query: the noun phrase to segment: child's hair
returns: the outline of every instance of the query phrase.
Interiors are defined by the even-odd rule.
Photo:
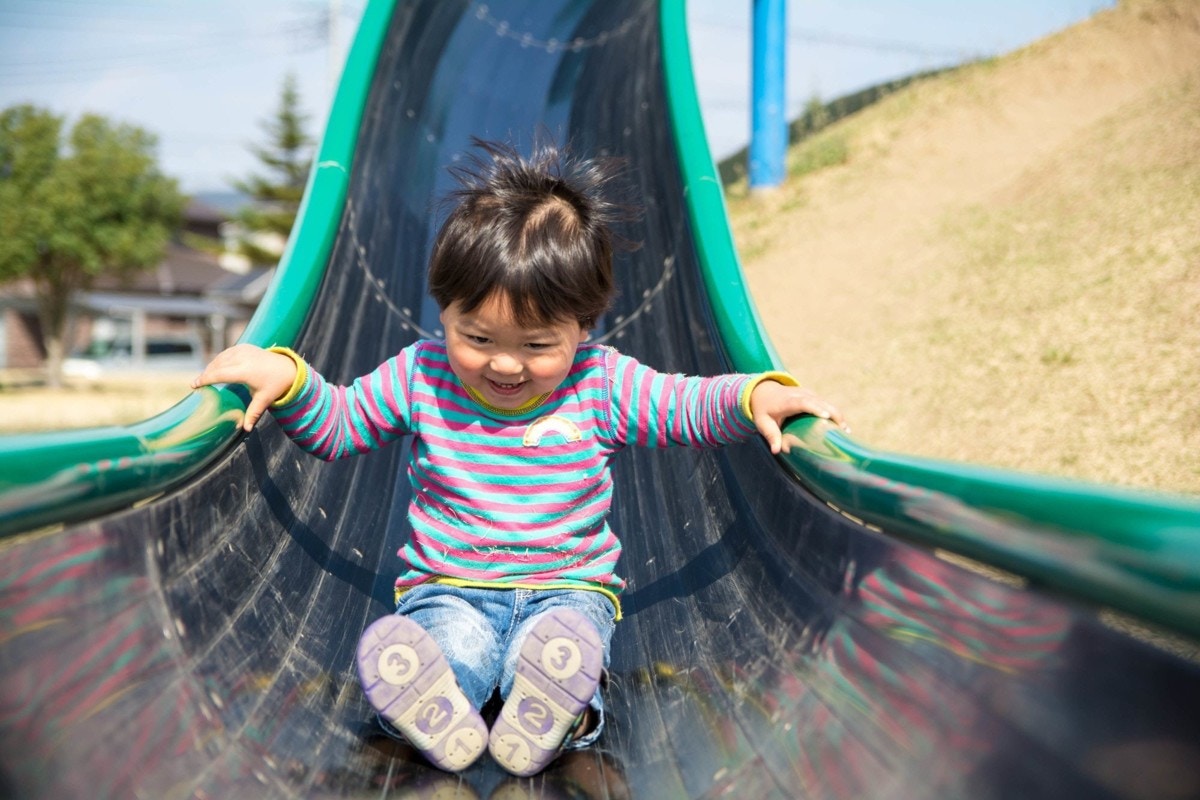
[[[609,306],[615,293],[612,275],[613,243],[624,244],[610,229],[613,222],[629,218],[626,208],[605,198],[603,192],[614,176],[611,160],[579,160],[550,144],[536,144],[533,155],[525,160],[511,145],[474,139],[472,143],[486,155],[473,154],[467,166],[450,168],[460,187],[448,198],[458,201],[436,236],[429,271],[429,291],[443,310],[456,301],[461,311],[470,313],[496,293],[508,300],[516,323],[526,328],[573,319],[588,329]]]

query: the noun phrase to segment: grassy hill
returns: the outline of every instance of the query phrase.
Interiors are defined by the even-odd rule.
[[[1200,494],[1200,3],[1193,0],[1124,0],[1117,7],[1014,53],[910,85],[791,147],[786,187],[750,197],[743,181],[727,186],[731,217],[749,285],[769,333],[790,371],[847,410],[857,439],[880,449],[1168,491]]]

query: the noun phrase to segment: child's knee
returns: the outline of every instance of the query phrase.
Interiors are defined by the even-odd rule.
[[[402,598],[396,612],[418,623],[437,643],[457,674],[466,669],[476,674],[479,680],[494,680],[498,676],[500,641],[488,619],[466,600],[451,593],[424,592],[412,598]]]

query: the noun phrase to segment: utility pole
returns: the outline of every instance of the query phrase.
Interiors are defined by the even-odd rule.
[[[751,190],[776,188],[784,181],[788,131],[786,117],[785,69],[786,65],[786,0],[753,0],[752,109],[751,139],[749,151],[749,183]]]

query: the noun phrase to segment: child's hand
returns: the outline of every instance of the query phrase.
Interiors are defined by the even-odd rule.
[[[790,452],[790,446],[783,436],[781,428],[787,418],[801,414],[809,414],[829,420],[848,430],[842,413],[833,405],[809,390],[797,387],[790,387],[771,380],[764,380],[755,387],[750,398],[750,406],[755,426],[767,442],[772,453]]]
[[[288,356],[266,350],[250,344],[239,344],[220,352],[190,384],[192,389],[218,383],[238,383],[246,385],[252,395],[241,427],[249,432],[268,407],[290,390],[296,377],[296,365]]]

